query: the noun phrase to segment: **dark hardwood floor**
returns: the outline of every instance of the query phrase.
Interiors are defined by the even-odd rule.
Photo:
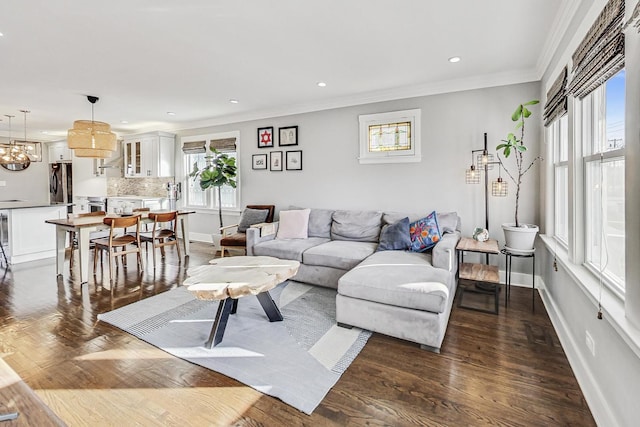
[[[119,270],[113,292],[102,285],[100,273],[86,285],[79,285],[78,270],[56,279],[54,261],[18,265],[8,270],[0,268],[0,356],[49,407],[54,413],[70,426],[120,425],[197,426],[222,425],[252,426],[395,425],[462,426],[499,425],[506,426],[595,425],[594,421],[541,302],[537,296],[535,315],[531,309],[531,289],[512,288],[511,303],[507,310],[502,304],[499,316],[454,307],[441,354],[428,352],[411,343],[377,334],[373,335],[361,353],[310,417],[272,397],[266,396],[232,379],[173,357],[115,328],[97,321],[96,315],[181,285],[185,277],[185,267],[204,264],[215,255],[210,244],[194,243],[189,261],[179,264],[174,249],[168,250],[167,260],[154,271],[149,253],[145,272],[139,274],[132,256],[128,268]],[[2,425],[48,425],[41,421],[30,421],[28,414]],[[0,413],[8,411],[11,402],[0,402]]]

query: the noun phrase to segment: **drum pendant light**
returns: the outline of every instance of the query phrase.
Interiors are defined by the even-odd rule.
[[[94,120],[94,105],[100,98],[93,96],[87,96],[88,101],[92,104],[92,116],[91,120],[78,120],[74,122],[73,129],[69,129],[67,141],[68,147],[73,150],[76,157],[103,159],[111,157],[112,152],[116,150],[116,135],[112,132],[109,124]]]

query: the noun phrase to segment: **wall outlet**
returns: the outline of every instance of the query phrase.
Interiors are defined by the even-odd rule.
[[[588,331],[586,331],[585,334],[585,339],[587,348],[588,348],[592,355],[593,356],[595,357],[595,343],[592,337]]]
[[[0,181],[0,187],[2,187],[6,186],[6,181]]]

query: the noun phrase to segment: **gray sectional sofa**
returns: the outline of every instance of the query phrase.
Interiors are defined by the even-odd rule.
[[[275,234],[261,236],[259,228],[248,228],[247,233],[247,255],[272,256],[301,262],[300,268],[293,280],[321,286],[337,288],[336,313],[338,323],[342,326],[354,326],[418,343],[424,348],[438,352],[444,337],[456,289],[457,258],[455,248],[460,238],[460,218],[453,212],[436,214],[442,237],[433,248],[423,253],[400,250],[377,251],[382,228],[408,216],[411,222],[427,216],[428,212],[421,214],[409,214],[390,212],[311,209],[309,217],[308,238],[278,239]],[[273,222],[277,232],[278,222]]]

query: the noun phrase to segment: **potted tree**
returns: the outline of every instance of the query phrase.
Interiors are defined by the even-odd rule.
[[[505,236],[505,246],[509,249],[524,252],[529,252],[533,250],[536,236],[539,230],[538,225],[526,224],[522,224],[519,219],[519,199],[521,190],[521,186],[524,175],[528,172],[541,157],[537,157],[527,164],[525,157],[527,150],[524,140],[525,134],[525,121],[533,114],[527,107],[540,103],[537,99],[518,105],[511,118],[516,123],[515,132],[509,133],[506,140],[502,140],[502,143],[496,147],[496,151],[502,151],[505,159],[509,157],[513,154],[515,158],[515,172],[513,173],[508,169],[498,153],[498,157],[504,169],[515,185],[516,190],[514,223],[506,223],[502,225]],[[519,131],[519,137],[515,135]]]
[[[199,179],[200,188],[203,190],[213,187],[217,188],[218,204],[220,227],[223,227],[221,196],[221,186],[228,185],[236,189],[236,180],[237,172],[236,159],[218,151],[214,148],[210,148],[213,154],[205,156],[206,164],[203,169],[199,169],[197,163],[194,163],[192,172],[188,175],[195,180]]]

